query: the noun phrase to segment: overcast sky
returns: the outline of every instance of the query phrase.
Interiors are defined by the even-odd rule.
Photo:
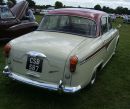
[[[107,6],[113,8],[117,8],[115,7],[121,6],[126,7],[130,9],[130,0],[33,0],[37,3],[35,4],[42,5],[54,5],[56,1],[61,1],[64,5],[71,6],[77,6],[86,7],[93,8],[95,5],[100,4],[102,6]],[[23,1],[21,0],[16,0],[19,1]]]

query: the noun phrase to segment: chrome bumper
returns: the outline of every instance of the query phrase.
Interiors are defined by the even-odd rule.
[[[35,81],[29,79],[18,75],[14,73],[9,71],[9,67],[7,65],[4,69],[3,73],[6,77],[7,76],[12,79],[15,80],[25,83],[31,85],[46,89],[51,90],[57,91],[60,90],[64,92],[70,93],[74,93],[80,90],[81,88],[81,86],[80,85],[76,87],[68,87],[63,85],[61,80],[60,79],[59,85],[44,83],[43,83]]]

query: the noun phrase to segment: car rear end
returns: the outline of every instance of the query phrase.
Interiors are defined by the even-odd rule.
[[[15,80],[32,85],[47,89],[52,90],[61,90],[65,92],[74,92],[80,89],[81,88],[80,86],[76,87],[71,87],[70,84],[71,79],[69,76],[69,83],[64,83],[63,78],[65,62],[66,62],[66,58],[64,59],[60,59],[60,61],[53,61],[53,63],[50,61],[54,59],[49,58],[49,61],[48,59],[45,55],[39,52],[33,52],[35,51],[27,52],[26,52],[23,54],[22,55],[20,51],[19,52],[17,55],[12,53],[9,55],[13,55],[12,57],[8,57],[7,61],[7,65],[4,70],[3,73],[8,76],[14,80]],[[10,49],[10,45],[6,45],[5,51],[6,51],[5,55],[7,58]]]
[[[78,59],[75,55],[71,56],[70,55],[72,50],[81,43],[84,39],[77,36],[77,39],[75,40],[74,38],[73,41],[75,44],[70,45],[69,43],[67,44],[73,48],[69,49],[63,49],[59,43],[56,48],[54,47],[50,47],[46,48],[47,46],[51,46],[47,42],[43,45],[41,42],[41,45],[37,43],[35,44],[22,43],[22,45],[17,43],[18,44],[11,43],[7,44],[4,49],[4,53],[6,58],[7,59],[6,64],[7,65],[4,70],[3,73],[13,79],[21,82],[39,87],[51,90],[61,90],[65,92],[69,92],[72,93],[77,91],[82,88],[81,87],[80,85],[76,86],[71,86],[71,77],[73,72],[75,72]],[[65,71],[65,69],[67,69],[69,74],[68,75],[64,75]],[[66,45],[66,42],[59,41],[64,45],[65,43]],[[67,62],[68,58],[71,61]],[[65,81],[66,79],[67,77],[67,81]],[[77,40],[77,44],[76,41],[76,40]],[[41,47],[42,45],[42,49]]]
[[[12,41],[8,44],[5,47],[5,55],[7,59],[7,65],[4,70],[3,73],[16,80],[29,84],[43,88],[53,90],[61,90],[65,92],[69,92],[72,93],[76,92],[81,89],[81,85],[80,83],[76,84],[72,84],[72,77],[74,73],[79,62],[78,57],[75,53],[76,49],[85,41],[87,40],[87,44],[91,42],[92,40],[91,36],[95,37],[96,31],[96,24],[94,20],[88,19],[80,16],[80,17],[72,15],[71,17],[70,13],[67,15],[54,15],[54,14],[45,16],[37,31],[23,36]],[[84,28],[86,28],[89,27],[86,31]],[[76,81],[73,81],[73,83],[76,83]],[[90,37],[91,38],[87,38],[85,37]],[[60,18],[60,23],[59,21]]]

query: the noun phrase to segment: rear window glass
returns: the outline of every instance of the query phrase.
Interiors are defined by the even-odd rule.
[[[96,36],[96,23],[92,20],[85,18],[73,16],[61,15],[49,15],[45,16],[45,17],[41,23],[38,29],[38,30],[43,31],[52,31],[65,32],[69,33],[78,34],[86,36],[90,36],[92,37]]]

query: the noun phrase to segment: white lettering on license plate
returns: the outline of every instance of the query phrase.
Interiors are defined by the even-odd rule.
[[[26,69],[37,72],[42,72],[42,66],[43,60],[42,59],[38,57],[34,57],[28,56],[26,67]]]
[[[39,68],[40,67],[32,64],[29,65],[29,70],[36,71],[37,72]]]
[[[32,64],[39,65],[40,63],[40,59],[34,58],[30,58],[30,64]]]

